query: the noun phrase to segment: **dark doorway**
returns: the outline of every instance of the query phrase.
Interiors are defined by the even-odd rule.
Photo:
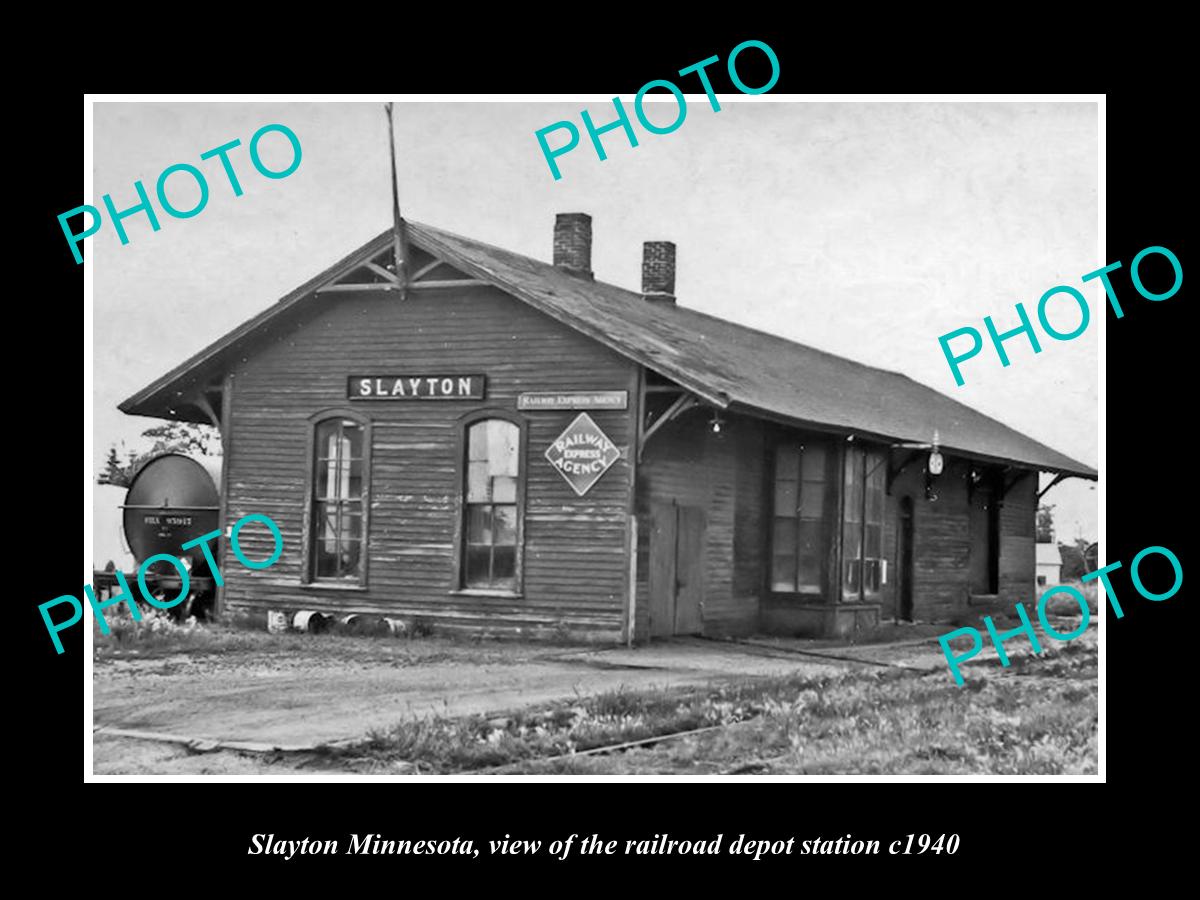
[[[985,476],[971,487],[970,496],[969,525],[970,538],[969,557],[969,584],[972,595],[995,595],[998,591],[998,505],[994,484]]]
[[[703,565],[706,524],[704,510],[698,507],[683,506],[670,502],[653,505],[650,541],[649,602],[650,633],[653,638],[678,634],[697,634],[702,630]]]
[[[913,618],[913,585],[914,581],[913,564],[913,502],[911,497],[905,497],[900,501],[897,540],[898,590],[896,618],[901,621],[911,622]]]

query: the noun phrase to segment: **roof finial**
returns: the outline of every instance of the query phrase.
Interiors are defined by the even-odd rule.
[[[395,147],[392,113],[392,103],[385,103],[388,124],[391,172],[394,227],[393,239],[395,272],[398,282],[401,301],[406,297],[407,279],[406,266],[407,246],[405,224],[400,212],[398,197],[398,179],[396,166]]]

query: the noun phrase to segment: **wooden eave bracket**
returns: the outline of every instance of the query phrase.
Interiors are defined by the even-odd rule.
[[[1066,473],[1058,473],[1050,483],[1037,494],[1037,500],[1040,501],[1043,496],[1052,488],[1065,479],[1075,477],[1081,477]]]
[[[685,392],[672,403],[663,414],[644,430],[639,440],[637,449],[638,461],[641,461],[644,449],[650,437],[665,425],[678,417],[683,413],[699,404],[699,400],[693,395]]]
[[[887,474],[886,493],[891,495],[894,483],[901,473],[918,458],[922,455],[925,449],[913,449],[905,456],[898,466],[894,467],[889,467]]]
[[[1003,500],[1011,490],[1018,483],[1026,476],[1027,471],[1020,469],[1013,469],[1013,467],[1006,467],[1004,473],[1004,479],[1001,492],[1000,499]],[[1011,470],[1014,472],[1010,480],[1008,474]]]
[[[196,407],[208,418],[210,423],[219,430],[221,425],[220,418],[208,396],[210,391],[220,392],[220,387],[214,387],[210,385],[199,388],[182,398],[180,402]]]

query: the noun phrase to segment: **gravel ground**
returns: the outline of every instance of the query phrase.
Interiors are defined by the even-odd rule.
[[[93,714],[95,726],[188,736],[196,739],[246,741],[285,746],[311,745],[357,738],[406,718],[504,712],[547,701],[612,690],[664,688],[707,682],[715,678],[779,674],[800,670],[816,673],[834,669],[840,664],[751,650],[724,643],[665,644],[633,649],[562,648],[517,644],[469,645],[440,640],[403,641],[315,636],[288,646],[264,641],[265,650],[240,649],[236,652],[155,654],[149,658],[123,656],[98,661],[93,668]],[[196,757],[177,744],[131,749],[129,741],[102,734],[94,742],[94,772],[100,774],[200,771],[225,771],[214,756]],[[254,762],[229,762],[228,774],[258,771]]]
[[[249,741],[274,745],[307,746],[359,738],[409,717],[499,714],[544,702],[621,689],[639,690],[703,684],[714,680],[799,673],[817,675],[886,663],[949,673],[935,638],[901,640],[897,643],[850,646],[778,638],[752,639],[754,643],[684,640],[635,648],[556,647],[540,644],[453,641],[441,638],[412,639],[362,638],[334,635],[239,635],[235,646],[185,652],[165,650],[107,652],[99,656],[93,667],[93,705],[95,726],[188,736],[203,740]],[[101,732],[93,738],[94,774],[281,775],[305,765],[305,755],[248,754],[230,751],[196,752],[183,745],[130,739]],[[999,669],[989,648],[976,659]]]

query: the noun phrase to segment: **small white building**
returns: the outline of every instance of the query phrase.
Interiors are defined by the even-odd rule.
[[[1052,587],[1060,584],[1062,560],[1058,544],[1054,542],[1036,543],[1036,583],[1038,587]]]
[[[128,573],[136,570],[137,564],[124,539],[121,506],[124,502],[127,488],[108,484],[102,485],[93,485],[93,569],[103,570],[111,560],[117,570]]]

